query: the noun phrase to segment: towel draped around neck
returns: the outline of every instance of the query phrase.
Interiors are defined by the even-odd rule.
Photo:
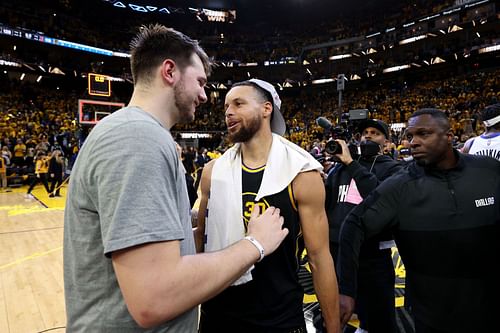
[[[242,175],[241,144],[236,144],[214,162],[211,177],[211,184],[206,216],[205,231],[206,240],[205,251],[210,252],[222,249],[242,239],[246,235],[243,220],[242,197]],[[322,171],[322,166],[312,155],[279,135],[273,134],[273,140],[259,190],[255,199],[256,202],[263,198],[280,192],[288,186],[299,173],[313,170]],[[252,280],[251,272],[253,266],[232,285],[242,284]]]

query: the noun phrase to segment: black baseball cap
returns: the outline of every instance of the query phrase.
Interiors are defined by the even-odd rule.
[[[389,139],[389,130],[388,125],[384,122],[380,120],[374,119],[367,119],[369,120],[364,120],[359,126],[358,128],[360,132],[363,132],[365,128],[371,127],[375,128],[382,132],[385,135],[386,139]]]

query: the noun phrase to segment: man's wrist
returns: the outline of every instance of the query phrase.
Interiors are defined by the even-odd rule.
[[[354,160],[351,158],[347,159],[342,163],[347,166],[351,164]]]
[[[256,262],[260,262],[265,256],[265,252],[263,247],[262,244],[253,237],[251,236],[247,236],[243,238],[248,241],[254,245],[257,249],[259,251],[260,257],[258,261]]]

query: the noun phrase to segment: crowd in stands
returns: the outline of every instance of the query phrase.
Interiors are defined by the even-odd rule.
[[[70,93],[45,89],[29,83],[23,84],[13,81],[4,81],[0,95],[0,144],[2,151],[1,157],[6,165],[7,176],[10,182],[20,184],[30,182],[38,172],[36,162],[44,157],[51,157],[54,151],[61,151],[68,162],[73,162],[79,147],[79,139],[81,130],[76,120],[77,108],[77,96]]]
[[[199,40],[211,56],[218,61],[262,62],[268,60],[281,60],[288,57],[298,58],[305,46],[363,36],[426,15],[438,12],[453,5],[454,1],[450,0],[433,1],[429,0],[418,0],[411,4],[395,1],[383,8],[379,6],[362,6],[356,11],[348,13],[330,10],[326,13],[315,13],[319,20],[306,20],[307,17],[297,17],[293,20],[275,20],[271,22],[255,18],[251,25],[246,22],[240,24],[238,20],[233,24],[200,22],[189,16],[177,17],[149,13],[141,15],[126,9],[119,9],[100,2],[86,3],[66,0],[60,1],[54,6],[53,2],[42,1],[35,2],[23,0],[14,3],[6,3],[0,6],[0,21],[8,26],[43,32],[48,36],[98,47],[127,52],[130,39],[140,25],[150,22],[159,22],[169,25]]]
[[[450,117],[454,132],[460,142],[464,142],[468,137],[478,134],[482,129],[478,120],[478,112],[485,106],[500,100],[500,69],[487,72],[480,71],[470,74],[454,77],[443,80],[432,80],[413,83],[401,84],[391,86],[379,85],[365,89],[346,90],[343,97],[342,114],[354,109],[369,109],[370,117],[382,120],[390,124],[405,123],[411,113],[420,108],[429,107],[435,107],[447,111]],[[294,96],[282,94],[282,111],[287,122],[289,138],[294,142],[304,146],[322,138],[324,130],[315,123],[316,117],[323,116],[333,121],[339,116],[338,107],[338,94],[336,90],[326,86],[305,88],[298,90]],[[194,125],[178,125],[174,130],[182,130],[219,131],[224,127],[223,98],[216,98],[200,107]],[[402,138],[398,136],[393,139],[398,143]]]
[[[2,154],[8,171],[8,176],[25,175],[33,175],[37,158],[39,154],[49,155],[55,150],[60,150],[68,161],[70,167],[89,127],[78,124],[78,105],[77,100],[84,92],[54,90],[45,88],[41,85],[27,82],[9,81],[3,84],[0,96],[0,142]],[[426,80],[389,85],[379,84],[369,87],[348,88],[344,93],[342,108],[342,113],[347,113],[353,109],[367,109],[371,118],[380,119],[390,124],[401,124],[393,130],[393,149],[404,146],[404,138],[401,134],[408,116],[415,110],[425,107],[435,107],[446,111],[450,117],[457,144],[463,143],[470,137],[481,133],[482,127],[478,119],[478,112],[487,105],[498,102],[500,98],[500,69],[486,71],[479,71],[442,80]],[[337,91],[329,85],[282,91],[282,111],[287,122],[288,130],[286,136],[292,141],[309,150],[315,142],[325,141],[324,130],[314,122],[320,116],[326,117],[339,126],[338,98]],[[223,107],[224,96],[221,91],[219,96],[210,98],[209,102],[200,106],[194,124],[178,125],[171,130],[174,134],[184,131],[213,132],[222,137],[225,124]],[[216,147],[222,151],[227,142],[214,141],[207,147],[215,152]],[[197,167],[196,163],[187,170],[194,172]],[[198,158],[198,154],[194,152],[193,163]],[[121,97],[124,102],[128,97]]]
[[[42,32],[49,36],[115,50],[128,52],[128,43],[140,24],[167,20],[176,28],[199,40],[218,66],[209,80],[215,84],[222,83],[226,85],[253,77],[260,77],[274,83],[288,82],[295,86],[305,82],[310,83],[314,80],[336,77],[338,73],[357,74],[364,80],[372,75],[386,75],[381,72],[388,67],[414,63],[418,66],[424,66],[437,56],[445,59],[448,63],[469,61],[470,52],[480,47],[498,44],[498,19],[490,25],[484,25],[480,35],[466,29],[449,36],[436,32],[438,36],[423,42],[409,44],[364,56],[332,61],[326,60],[330,56],[366,49],[372,41],[361,37],[391,26],[401,26],[402,22],[439,12],[452,6],[455,1],[445,0],[439,1],[419,0],[410,4],[396,1],[393,5],[382,8],[370,8],[370,15],[363,11],[363,5],[355,16],[332,13],[329,20],[308,20],[304,17],[293,20],[272,22],[257,19],[250,25],[238,20],[233,24],[200,22],[188,16],[168,16],[156,14],[139,14],[127,9],[114,8],[104,2],[91,2],[59,1],[57,5],[43,1],[35,3],[29,0],[21,0],[17,2],[0,4],[0,22],[11,26]],[[19,46],[15,50],[8,48],[2,50],[1,59],[22,63],[39,64],[45,68],[59,66],[67,73],[88,72],[101,73],[118,76],[131,82],[128,59],[102,56],[61,48],[56,52],[50,51],[58,47],[46,47],[33,52],[31,48]],[[197,126],[201,131],[221,128],[224,124],[221,118],[211,116],[220,106],[215,103],[207,105],[200,110]],[[297,62],[293,65],[273,66],[262,66],[263,61],[293,59]],[[347,42],[336,45],[307,49],[308,46],[337,41],[346,41],[360,37],[363,42]],[[261,66],[254,67],[224,67],[223,61],[230,61],[234,63],[257,62]],[[376,38],[379,49],[397,35],[383,34]],[[300,59],[308,60],[312,63],[307,66],[298,63]],[[336,105],[325,105],[318,108],[332,109]],[[415,31],[409,30],[409,34],[418,34],[418,26]],[[332,96],[328,96],[326,104],[331,104]],[[301,108],[294,106],[291,115]],[[461,16],[466,21],[472,17]],[[93,15],[84,15],[93,10]]]
[[[342,111],[338,112],[338,92],[330,86],[322,86],[291,89],[282,93],[283,105],[282,109],[288,126],[287,136],[293,141],[307,148],[316,140],[322,140],[324,131],[314,123],[319,115],[338,121],[341,114],[353,109],[368,109],[372,118],[377,118],[392,124],[405,122],[409,114],[421,107],[437,107],[449,113],[458,143],[479,132],[478,112],[483,106],[499,101],[499,69],[492,71],[483,71],[445,79],[426,79],[415,82],[361,86],[344,91]],[[351,16],[335,15],[335,19],[318,22],[309,22],[307,28],[301,19],[293,23],[272,25],[256,20],[255,25],[191,22],[187,25],[185,20],[175,21],[175,27],[200,40],[214,60],[262,61],[282,58],[290,55],[298,57],[304,46],[366,35],[383,28],[450,7],[455,2],[447,0],[439,1],[419,0],[414,4],[399,3],[378,15],[361,15],[367,19],[359,20]],[[40,85],[7,81],[0,94],[0,142],[10,174],[31,174],[35,167],[34,161],[41,150],[48,154],[56,148],[61,150],[70,161],[84,138],[87,127],[79,125],[77,119],[77,99],[84,96],[84,92],[64,92],[52,89],[43,89]],[[131,21],[115,15],[107,15],[109,21],[104,21],[106,10],[96,12],[96,16],[83,15],[82,4],[67,0],[40,10],[32,10],[44,2],[35,4],[27,0],[22,0],[16,4],[6,3],[0,6],[0,21],[10,26],[42,31],[49,36],[117,50],[127,51],[130,38],[140,24],[148,20],[155,21],[155,16],[130,16]],[[370,62],[366,59],[357,63],[364,70],[395,65],[409,59],[417,61],[439,55],[446,56],[465,49],[463,44],[451,39],[440,44],[440,50],[429,47],[421,49],[409,48],[404,52],[372,56]],[[210,101],[200,107],[194,124],[175,126],[174,132],[189,130],[219,132],[225,127],[223,107],[224,91],[210,95]],[[313,77],[327,77],[332,71],[331,66],[311,67],[311,71],[284,66],[280,68],[262,67],[258,76],[277,83],[279,78],[288,77],[297,82]],[[226,76],[228,83],[247,79],[247,71],[223,71],[220,67],[216,72],[222,77]],[[476,44],[493,43],[497,37],[495,33],[488,32],[475,40]],[[16,60],[17,53],[4,49],[2,58]],[[34,61],[48,61],[45,55],[31,54]],[[401,145],[400,131],[395,131],[394,145]],[[20,150],[16,150],[16,144],[26,145],[22,157]],[[126,101],[129,96],[122,96],[117,100]],[[21,55],[23,59],[31,56],[26,52]],[[107,31],[103,27],[113,26],[113,30]],[[104,8],[102,3],[96,8]],[[82,28],[88,33],[82,34]]]
[[[253,77],[259,77],[275,83],[287,81],[294,85],[319,79],[336,77],[337,73],[360,74],[365,81],[367,75],[381,75],[384,68],[414,62],[421,67],[438,55],[451,63],[457,58],[464,62],[472,49],[481,46],[498,44],[498,34],[493,26],[478,34],[464,31],[455,33],[454,37],[439,36],[429,41],[400,46],[385,52],[380,52],[359,58],[345,59],[333,62],[326,60],[329,55],[344,53],[367,47],[368,38],[362,43],[344,43],[334,46],[313,48],[304,52],[306,46],[360,37],[417,18],[452,7],[455,2],[450,0],[431,1],[419,0],[411,4],[395,1],[393,5],[382,8],[370,8],[370,13],[363,12],[363,5],[355,16],[332,12],[328,20],[309,20],[305,17],[292,20],[269,21],[256,19],[251,25],[238,20],[233,24],[199,22],[186,16],[170,16],[150,14],[141,15],[126,9],[114,8],[104,2],[79,2],[67,0],[60,1],[55,5],[46,1],[35,2],[28,0],[21,0],[15,3],[3,3],[0,7],[0,23],[42,32],[49,36],[115,50],[128,52],[128,43],[140,24],[168,20],[172,26],[201,41],[202,45],[219,65],[210,79],[213,83],[223,83],[227,85]],[[50,47],[34,52],[24,46],[16,50],[8,49],[2,50],[1,58],[22,63],[31,61],[46,68],[48,64],[79,71],[101,73],[120,76],[131,82],[127,58],[91,60],[95,55],[74,51],[62,52],[52,52]],[[314,120],[318,114],[327,114],[338,107],[337,94],[330,89],[315,89],[321,98],[312,97],[305,91],[285,99],[285,109],[289,116],[290,137],[297,142],[307,142],[320,135],[314,127]],[[433,86],[420,88],[415,85],[409,87],[381,88],[374,99],[375,106],[361,93],[346,92],[344,110],[356,108],[372,108],[391,121],[421,103],[409,95],[414,89],[425,90],[423,100],[427,102],[431,94],[441,96],[442,92],[430,93],[441,88],[437,80]],[[196,129],[204,131],[217,131],[225,127],[224,120],[219,111],[222,106],[220,97],[215,97],[198,111]],[[296,60],[300,58],[312,60],[309,67],[301,64],[278,66],[238,67],[223,67],[220,61],[249,62],[262,62],[268,60],[280,60],[291,57]],[[460,116],[474,119],[474,111],[469,110],[469,114]],[[324,60],[319,63],[312,63],[316,56]],[[393,38],[384,33],[379,39]],[[401,102],[400,98],[407,100],[406,104]],[[94,15],[86,15],[91,10]]]

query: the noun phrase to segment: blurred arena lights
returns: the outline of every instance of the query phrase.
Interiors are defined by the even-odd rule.
[[[132,11],[144,13],[178,14],[193,14],[197,20],[201,22],[205,21],[210,22],[220,22],[233,23],[236,19],[236,10],[232,9],[226,10],[221,10],[202,8],[170,6],[159,7],[152,4],[140,4],[123,1],[109,0],[102,0],[105,2],[110,4],[114,7],[124,9],[128,9]]]

